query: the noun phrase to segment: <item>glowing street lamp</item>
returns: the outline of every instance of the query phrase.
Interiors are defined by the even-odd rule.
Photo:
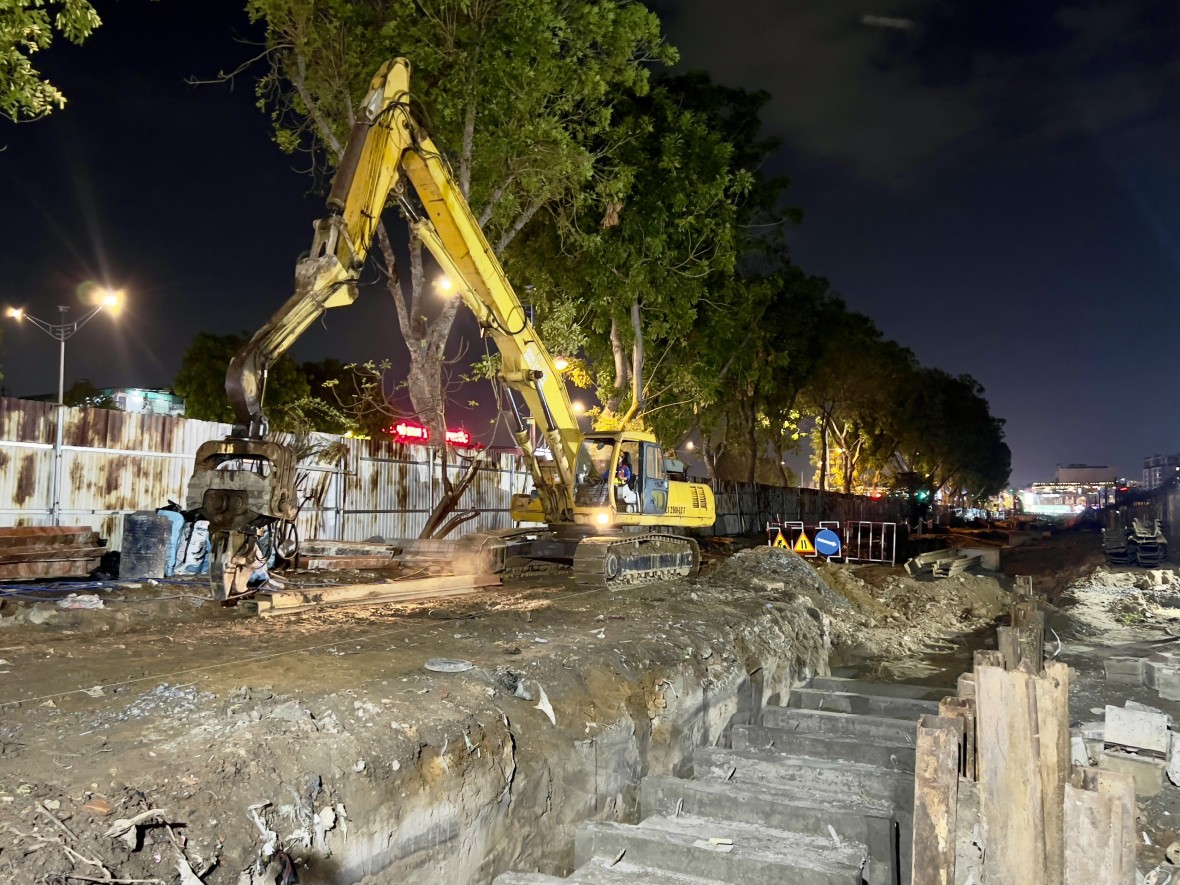
[[[59,305],[60,322],[52,323],[33,316],[21,308],[9,307],[6,312],[6,316],[17,321],[27,321],[60,342],[58,404],[64,405],[64,385],[65,343],[98,313],[105,310],[113,315],[119,312],[125,296],[122,290],[101,289],[97,291],[88,299],[92,306],[91,310],[79,319],[71,322],[66,322],[66,314],[71,308],[67,305]]]
[[[569,359],[562,355],[559,355],[554,358],[554,365],[558,372],[564,372],[569,366]]]
[[[457,293],[451,280],[445,275],[441,275],[433,281],[434,288],[442,295],[449,297]]]
[[[60,494],[61,484],[63,416],[60,411],[64,406],[65,343],[72,337],[94,316],[104,310],[113,315],[119,313],[125,297],[123,290],[95,289],[88,299],[93,308],[78,320],[66,322],[66,315],[70,308],[68,305],[59,305],[60,322],[52,323],[33,316],[21,308],[9,307],[6,311],[6,316],[20,322],[27,321],[60,342],[58,391],[57,402],[59,407],[54,448],[54,469],[52,479],[52,503],[51,517],[56,525],[60,522]]]

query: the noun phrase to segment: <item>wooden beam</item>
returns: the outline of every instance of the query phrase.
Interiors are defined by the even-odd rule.
[[[1065,838],[1064,885],[1079,885],[1107,881],[1113,885],[1133,885],[1136,881],[1135,799],[1133,778],[1129,775],[1111,771],[1073,766],[1069,783],[1064,786],[1064,818]]]
[[[401,602],[419,602],[437,598],[469,594],[483,588],[500,585],[499,576],[443,576],[381,583],[294,589],[257,594],[254,601],[258,614],[265,616],[284,613],[292,613],[339,605],[380,605]]]
[[[957,792],[964,720],[923,715],[918,724],[915,764],[915,782],[912,845],[912,885],[955,885],[955,872],[957,819]]]
[[[976,666],[977,761],[981,804],[981,826],[984,843],[986,881],[1001,883],[1042,883],[1047,881],[1044,801],[1037,734],[1036,695],[1031,675],[1021,671],[1006,672],[999,666]]]
[[[960,774],[971,781],[976,781],[976,768],[975,703],[973,699],[966,699],[959,697],[948,696],[940,700],[939,717],[963,720],[963,728],[960,759]]]
[[[1043,812],[1046,858],[1046,885],[1060,885],[1063,876],[1064,840],[1063,817],[1064,787],[1070,772],[1070,741],[1068,704],[1069,688],[1069,666],[1060,662],[1050,662],[1045,668],[1045,673],[1032,681],[1035,697],[1037,743],[1039,747],[1039,770],[1044,801]]]

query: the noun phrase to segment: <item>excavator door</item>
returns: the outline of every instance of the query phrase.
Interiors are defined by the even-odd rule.
[[[669,481],[666,473],[663,449],[658,444],[643,442],[641,446],[641,466],[639,475],[641,508],[642,513],[650,515],[664,515],[667,511],[669,492]]]

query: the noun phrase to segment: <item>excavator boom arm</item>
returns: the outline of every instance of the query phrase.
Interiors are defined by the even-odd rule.
[[[262,407],[266,371],[327,308],[351,304],[357,298],[357,281],[376,232],[378,222],[391,194],[400,198],[411,225],[502,354],[502,379],[521,395],[553,453],[560,483],[544,478],[522,432],[517,437],[527,451],[539,489],[546,485],[549,498],[546,508],[554,518],[567,517],[572,506],[573,466],[580,440],[579,426],[560,372],[538,336],[443,157],[410,112],[410,63],[400,58],[384,64],[374,78],[345,151],[328,200],[332,214],[318,222],[310,256],[297,265],[295,293],[230,363],[226,385],[237,421],[253,439],[261,437],[267,429]],[[425,215],[420,214],[403,193],[406,183],[414,189]]]

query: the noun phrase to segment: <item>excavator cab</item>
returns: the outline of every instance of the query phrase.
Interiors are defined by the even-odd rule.
[[[666,513],[668,505],[669,482],[661,446],[657,443],[630,436],[606,435],[586,437],[582,440],[575,463],[574,508],[608,508],[618,514],[662,515]]]

